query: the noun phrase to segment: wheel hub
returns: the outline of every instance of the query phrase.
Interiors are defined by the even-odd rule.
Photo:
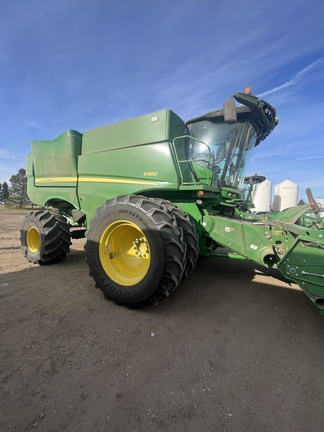
[[[138,255],[139,258],[147,258],[147,257],[149,253],[148,244],[145,238],[141,237],[140,239],[136,238],[135,242],[134,240],[133,243],[133,250],[135,251],[135,255]]]
[[[131,286],[140,282],[145,276],[149,269],[151,260],[149,244],[142,230],[135,224],[129,221],[121,220],[109,224],[102,234],[99,243],[99,255],[102,266],[107,275],[115,282],[120,285]]]
[[[28,249],[33,253],[35,253],[39,250],[40,246],[40,235],[38,230],[34,227],[30,227],[27,232],[26,237],[26,241]]]

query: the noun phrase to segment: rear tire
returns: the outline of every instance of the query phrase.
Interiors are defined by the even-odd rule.
[[[175,290],[181,280],[184,269],[185,246],[181,229],[177,227],[175,218],[164,210],[156,203],[143,196],[131,195],[123,195],[107,201],[104,205],[97,210],[95,215],[90,222],[90,227],[86,233],[87,241],[86,247],[87,260],[91,275],[95,280],[97,285],[104,293],[106,297],[120,304],[131,306],[143,307],[151,304],[155,305]]]
[[[196,265],[199,254],[199,238],[196,232],[195,226],[190,220],[188,214],[182,211],[178,206],[167,200],[161,199],[151,198],[156,202],[164,208],[173,215],[175,216],[178,225],[183,231],[183,237],[187,247],[186,252],[186,262],[184,272],[182,277],[182,281],[186,279],[191,273],[194,269]]]
[[[21,235],[21,247],[24,255],[28,261],[39,264],[50,264],[66,258],[66,254],[70,252],[71,238],[68,224],[63,216],[58,213],[49,211],[44,211],[40,210],[29,214],[25,218],[20,231]]]

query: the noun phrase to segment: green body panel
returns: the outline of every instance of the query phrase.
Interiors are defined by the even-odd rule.
[[[127,120],[84,132],[82,143],[82,155],[110,150],[124,148],[151,143],[171,141],[177,136],[184,134],[185,126],[184,122],[176,114],[169,110],[162,110],[153,113]]]
[[[67,202],[75,208],[79,208],[79,202],[77,193],[77,189],[75,186],[71,186],[72,182],[71,181],[60,183],[59,187],[57,182],[56,184],[55,177],[47,178],[48,182],[42,182],[35,186],[35,179],[33,157],[33,153],[28,153],[26,160],[27,186],[28,194],[30,198],[33,203],[42,206],[46,206],[50,200],[57,202]],[[63,184],[65,186],[60,186]]]
[[[242,255],[247,258],[264,265],[264,257],[269,254],[273,254],[273,249],[272,244],[267,241],[263,234],[267,231],[268,227],[259,225],[255,225],[251,222],[232,218],[233,219],[215,216],[205,216],[203,220],[205,224],[204,228],[213,240],[220,245],[228,248],[237,253]]]
[[[69,130],[53,140],[45,140],[31,141],[32,152],[27,157],[28,194],[32,202],[44,207],[49,201],[66,201],[78,209],[79,203],[77,192],[78,166],[78,158],[81,153],[82,139],[82,134],[73,130]]]
[[[158,143],[148,144],[96,153],[81,155],[79,159],[79,188],[78,192],[82,209],[89,214],[93,215],[96,209],[105,201],[118,195],[135,193],[149,196],[151,191],[155,189],[164,190],[172,189],[178,191],[179,181],[179,176],[167,141]]]
[[[75,130],[69,130],[53,140],[45,141],[32,141],[31,145],[35,179],[35,184],[40,187],[54,183],[55,188],[61,186],[68,187],[77,187],[78,163],[78,157],[81,153],[81,149],[82,135]],[[64,182],[59,180],[64,178]]]
[[[281,260],[284,255],[294,244],[296,240],[296,230],[301,234],[308,229],[294,224],[286,224],[284,230],[280,224],[274,223],[267,218],[260,218],[249,221],[244,219],[234,218],[226,218],[218,216],[211,216],[207,215],[203,217],[204,228],[216,243],[228,248],[241,255],[262,265],[274,265]],[[275,262],[269,258],[277,256]]]

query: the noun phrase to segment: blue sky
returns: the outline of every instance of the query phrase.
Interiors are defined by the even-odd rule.
[[[93,0],[89,2],[77,0],[18,0],[11,2],[1,2],[0,27],[0,184],[24,166],[31,140],[52,139],[68,129],[85,130],[166,108],[173,109],[184,121],[221,107],[224,99],[250,85],[255,95],[261,95],[278,110],[279,124],[271,136],[257,147],[247,173],[265,175],[274,185],[288,179],[299,185],[299,197],[306,199],[305,189],[310,186],[316,198],[324,198],[324,140],[322,131],[324,124],[324,3],[320,0],[296,1],[228,0],[164,0],[156,3],[146,0],[131,1]]]

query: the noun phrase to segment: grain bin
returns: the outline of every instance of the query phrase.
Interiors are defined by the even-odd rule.
[[[275,186],[274,205],[274,211],[276,212],[284,210],[290,207],[297,206],[298,202],[298,196],[299,186],[289,180],[286,180],[281,183]]]
[[[271,210],[272,192],[272,182],[266,179],[263,182],[258,185],[253,201],[255,208],[252,210],[255,212],[268,212]]]

